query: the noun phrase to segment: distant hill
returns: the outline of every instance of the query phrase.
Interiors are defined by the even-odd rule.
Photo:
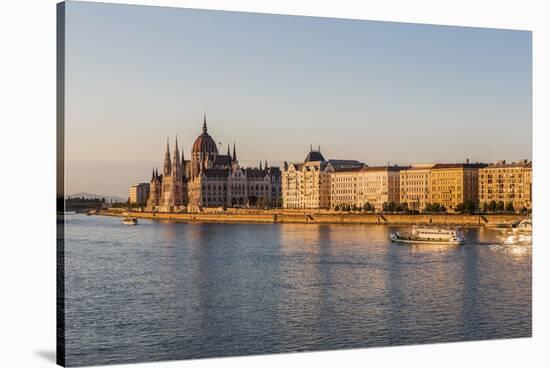
[[[98,199],[105,198],[106,202],[109,203],[111,202],[116,203],[123,203],[127,201],[127,198],[124,198],[116,196],[104,195],[100,195],[84,192],[78,192],[80,193],[76,193],[68,195],[67,197],[72,197],[70,198],[79,197],[89,199]]]

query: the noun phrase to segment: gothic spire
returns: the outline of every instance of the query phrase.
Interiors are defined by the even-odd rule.
[[[235,163],[237,161],[236,150],[236,145],[234,141],[233,152],[233,158],[232,158]]]
[[[230,147],[228,143],[227,150],[227,156],[231,157],[230,152]]]
[[[268,168],[268,164],[266,159],[265,162],[264,169],[267,170]]]
[[[203,129],[202,127],[203,133],[207,133],[206,115],[204,112],[203,121]]]
[[[171,162],[170,155],[169,138],[167,138],[167,143],[165,157],[164,168],[164,172],[165,176],[168,175],[170,175],[171,171]]]
[[[262,163],[260,159],[259,165],[259,169],[262,170]]]

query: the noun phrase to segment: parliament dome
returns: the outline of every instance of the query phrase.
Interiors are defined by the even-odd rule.
[[[202,134],[197,137],[192,147],[192,152],[193,156],[197,157],[202,153],[210,155],[218,153],[217,145],[211,136],[207,132],[206,117],[204,117],[203,130]]]

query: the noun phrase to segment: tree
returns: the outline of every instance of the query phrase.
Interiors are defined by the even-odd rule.
[[[499,201],[496,206],[496,210],[500,212],[503,212],[504,210],[504,203],[503,201]]]
[[[388,212],[389,210],[389,204],[386,202],[385,201],[382,205],[382,211],[384,212]]]
[[[484,202],[482,206],[482,212],[486,213],[487,212],[489,207],[487,202]]]
[[[455,207],[455,211],[462,213],[470,214],[475,213],[478,209],[478,207],[476,203],[470,200],[468,200],[464,202]]]
[[[363,206],[364,211],[365,211],[369,212],[373,210],[373,206],[368,202],[366,202]]]
[[[334,208],[335,211],[340,211],[340,208],[337,204]]]
[[[490,202],[488,206],[488,210],[491,212],[495,212],[497,209],[497,204],[495,200],[494,200],[490,201]]]
[[[248,204],[251,206],[255,206],[258,200],[258,197],[254,195],[248,197]]]
[[[514,212],[515,210],[512,202],[509,202],[507,203],[505,208],[506,212]]]
[[[471,214],[477,212],[478,212],[479,208],[477,202],[476,202],[469,200],[465,202],[465,212],[469,214]]]

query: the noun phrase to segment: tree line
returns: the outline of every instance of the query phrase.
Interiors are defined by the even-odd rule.
[[[468,200],[460,204],[453,209],[453,213],[466,214],[503,213],[516,213],[517,211],[512,202],[494,201],[494,200],[488,203],[483,203],[480,209],[477,202]],[[381,213],[394,213],[415,214],[419,214],[421,211],[409,208],[407,203],[387,202],[383,202]],[[335,211],[350,212],[376,212],[376,208],[372,204],[367,202],[362,207],[352,204],[336,205],[334,208]],[[421,213],[447,213],[449,209],[438,203],[427,203]],[[525,214],[531,213],[529,209],[524,207],[518,210],[520,213]]]

